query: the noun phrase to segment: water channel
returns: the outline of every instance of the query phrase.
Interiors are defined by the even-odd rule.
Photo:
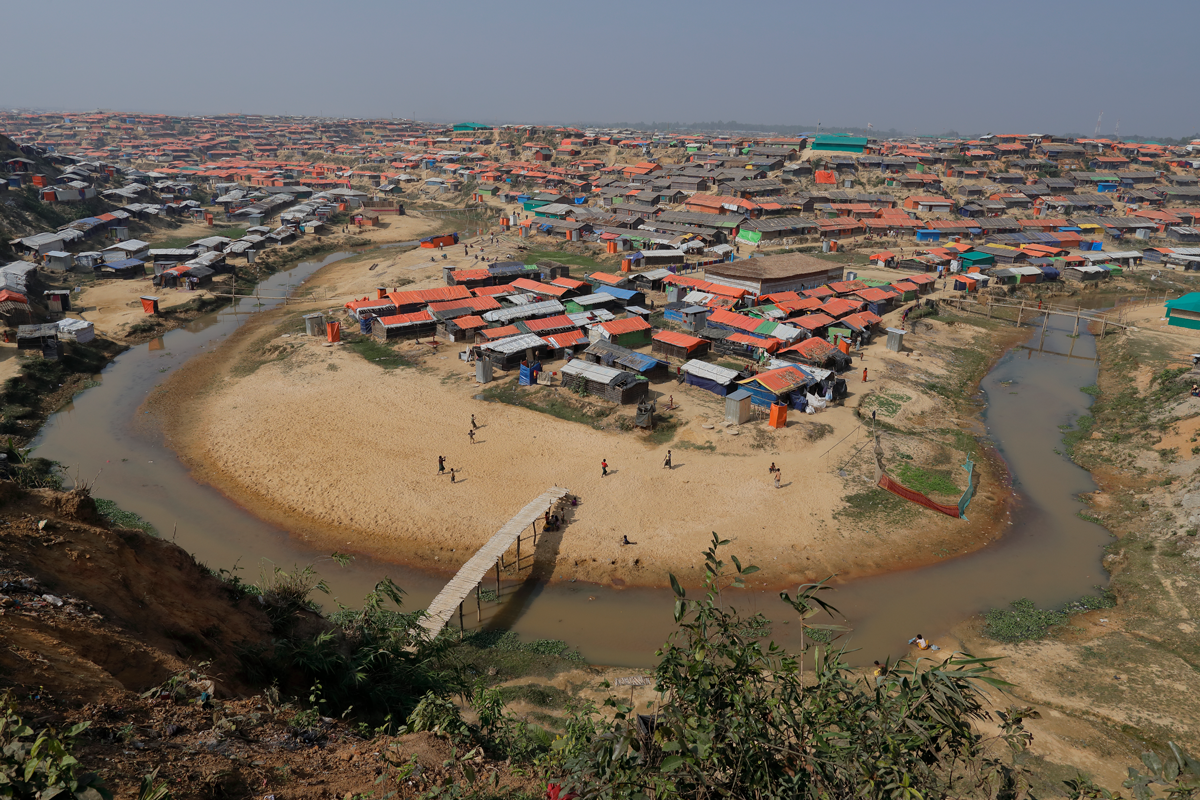
[[[1079,388],[1096,382],[1095,342],[1089,333],[1070,337],[1071,322],[1051,320],[1045,334],[1035,329],[1027,345],[1011,350],[984,379],[987,433],[1009,465],[1018,497],[1010,527],[1000,540],[976,552],[929,566],[840,584],[827,598],[848,617],[850,647],[861,648],[855,662],[904,653],[904,641],[919,632],[934,637],[972,614],[1024,596],[1044,606],[1057,606],[1108,582],[1100,562],[1109,533],[1076,515],[1082,507],[1076,496],[1095,488],[1088,473],[1061,456],[1061,425],[1086,412],[1089,399]],[[140,419],[139,406],[159,383],[191,358],[214,349],[251,314],[279,303],[249,297],[122,354],[105,369],[96,385],[50,418],[36,442],[38,455],[63,463],[74,476],[99,476],[94,493],[138,514],[214,569],[241,566],[243,580],[256,580],[263,562],[289,567],[315,562],[340,602],[355,606],[376,581],[388,575],[406,590],[408,608],[425,607],[447,578],[361,556],[344,568],[285,531],[262,522],[211,487],[197,483],[153,427]],[[619,589],[580,583],[517,586],[508,584],[501,604],[484,608],[484,624],[510,628],[525,638],[563,639],[594,663],[645,667],[672,628],[672,602],[667,590]],[[763,611],[776,620],[774,639],[788,645],[796,632],[775,592],[746,591],[735,596],[734,605]],[[260,283],[261,295],[281,296],[323,266],[352,254],[337,252],[320,261],[303,262]]]

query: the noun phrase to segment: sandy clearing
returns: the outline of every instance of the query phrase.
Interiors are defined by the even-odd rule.
[[[965,523],[931,514],[919,514],[913,527],[848,523],[834,517],[845,495],[869,489],[862,464],[844,479],[837,468],[866,438],[851,410],[866,392],[889,388],[913,372],[942,375],[947,366],[923,350],[939,338],[961,344],[977,333],[928,322],[912,339],[921,349],[904,354],[886,353],[881,342],[871,347],[866,361],[872,378],[860,386],[860,372],[848,373],[853,394],[845,407],[797,420],[778,433],[754,422],[731,436],[722,424],[723,403],[712,394],[669,382],[655,388],[673,394],[687,423],[668,446],[648,446],[638,434],[593,428],[520,408],[478,400],[473,368],[457,359],[456,348],[430,356],[428,345],[403,345],[423,366],[385,372],[349,350],[301,337],[278,338],[267,314],[248,325],[218,351],[182,369],[151,402],[173,445],[200,480],[213,484],[258,515],[316,541],[438,570],[454,570],[526,501],[557,483],[582,498],[558,555],[555,579],[577,578],[607,583],[665,585],[668,570],[690,576],[713,531],[735,540],[735,552],[763,567],[762,584],[776,586],[835,573],[849,577],[932,561],[939,547],[957,552],[986,543],[1001,526],[1003,491],[987,497],[990,512]],[[473,261],[456,248],[454,254],[419,249],[390,256],[379,250],[325,268],[310,281],[329,296],[319,307],[330,310],[400,279],[413,281],[406,289],[442,285],[443,264]],[[247,377],[233,378],[231,367],[254,357],[263,346],[294,351],[283,360],[263,365]],[[927,399],[916,399],[901,412],[945,424],[945,416]],[[515,240],[482,247],[486,257],[517,254]],[[438,454],[462,475],[456,484],[435,474]],[[781,468],[783,488],[774,490],[767,468],[773,461]],[[466,436],[472,412],[481,424],[474,446]],[[812,423],[832,426],[826,437],[812,441]],[[672,448],[676,470],[661,468],[667,447]],[[608,459],[611,476],[600,478],[600,459]],[[638,545],[621,547],[625,534]]]

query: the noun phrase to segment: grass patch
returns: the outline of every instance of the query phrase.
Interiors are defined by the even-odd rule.
[[[504,703],[509,704],[516,702],[521,702],[542,708],[559,709],[566,709],[573,701],[572,696],[563,690],[553,686],[538,684],[521,684],[499,687],[500,696]]]
[[[609,272],[619,270],[620,264],[605,264],[591,257],[586,255],[561,251],[545,251],[535,250],[525,252],[522,257],[525,265],[531,265],[541,260],[552,260],[564,264],[572,266],[588,267]]]
[[[584,424],[595,427],[597,421],[608,417],[616,409],[600,406],[576,405],[566,401],[556,393],[529,389],[522,391],[515,378],[507,383],[494,385],[484,390],[482,395],[485,400],[513,405],[553,416],[560,419]],[[673,427],[670,435],[674,434]]]
[[[585,662],[582,656],[561,640],[536,640],[525,642],[514,632],[497,630],[467,633],[461,642],[452,647],[447,655],[456,664],[462,667],[468,675],[486,676],[489,683],[498,683],[514,678],[535,676],[552,677],[560,672],[577,668]],[[443,635],[457,637],[457,632],[448,629]]]
[[[895,469],[896,476],[904,486],[924,494],[935,494],[950,495],[957,494],[961,491],[947,471],[937,470],[928,470],[905,463],[901,463]]]
[[[1060,428],[1064,431],[1063,442],[1067,455],[1073,459],[1076,446],[1084,440],[1090,438],[1092,429],[1096,421],[1090,414],[1078,418],[1073,426],[1069,424]]]
[[[893,518],[910,510],[908,503],[900,497],[876,487],[872,487],[866,491],[849,495],[843,498],[847,506],[834,513],[835,518],[857,521],[880,515],[886,515]]]
[[[877,410],[885,416],[894,417],[901,409],[903,403],[913,399],[909,396],[898,393],[877,392],[868,396],[863,403],[868,409]]]
[[[1057,610],[1039,609],[1030,600],[1023,598],[1012,602],[1008,609],[992,609],[985,613],[984,635],[994,640],[1007,643],[1013,643],[1044,638],[1053,628],[1066,624],[1071,615],[1115,606],[1115,597],[1106,591],[1100,596],[1085,596],[1069,603]]]
[[[1087,386],[1081,387],[1080,391],[1092,397],[1099,397],[1100,393],[1099,385],[1093,384]]]
[[[128,333],[133,334],[137,334],[150,333],[164,326],[159,320],[149,320],[141,322],[134,323],[128,328]]]
[[[648,444],[659,445],[666,444],[672,441],[681,425],[680,421],[670,414],[664,415],[654,414],[654,428],[644,438]]]
[[[157,249],[179,249],[186,248],[191,244],[201,238],[207,238],[206,236],[190,237],[183,237],[177,236],[154,241],[151,246]],[[246,228],[214,226],[207,236],[220,236],[235,240],[246,236]]]
[[[681,441],[675,444],[675,448],[683,450],[695,450],[700,451],[715,452],[717,448],[709,439],[703,445],[688,441]]]
[[[391,370],[396,368],[413,366],[412,362],[396,351],[393,347],[379,342],[372,337],[352,334],[343,338],[352,350],[367,360],[386,370]]]
[[[158,531],[153,525],[137,514],[120,508],[115,501],[98,498],[94,499],[98,513],[112,525],[121,528],[140,530],[152,536],[159,536]]]

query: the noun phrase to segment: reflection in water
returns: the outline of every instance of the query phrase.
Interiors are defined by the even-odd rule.
[[[1044,340],[1036,330],[1023,353],[1015,349],[984,379],[987,430],[1010,465],[1021,494],[1008,534],[987,549],[933,566],[843,584],[828,598],[845,613],[854,629],[849,641],[864,661],[902,653],[906,639],[920,631],[933,636],[971,614],[1022,597],[1051,606],[1089,592],[1107,579],[1100,567],[1101,548],[1110,540],[1106,531],[1075,516],[1082,504],[1075,497],[1094,488],[1087,473],[1054,451],[1062,436],[1058,426],[1085,412],[1087,398],[1078,388],[1095,382],[1095,341],[1085,333],[1074,339],[1051,321]],[[102,469],[95,493],[139,514],[213,568],[241,567],[247,580],[256,580],[262,559],[286,566],[315,562],[341,602],[354,605],[385,575],[407,590],[409,608],[425,607],[447,578],[361,557],[343,569],[301,539],[255,518],[210,487],[195,483],[172,452],[138,420],[137,408],[170,371],[231,333],[254,311],[274,305],[244,306],[251,298],[121,354],[105,371],[103,384],[88,391],[47,423],[39,440],[39,453],[89,476]],[[562,638],[593,662],[623,665],[647,665],[672,628],[672,597],[668,590],[616,589],[581,583],[546,585],[556,559],[559,539],[551,535],[539,537],[532,574],[506,586],[501,603],[484,607],[484,626],[510,628],[527,638]],[[775,592],[749,591],[728,594],[743,611],[762,611],[776,619],[775,638],[790,645],[793,628]],[[338,253],[273,276],[261,285],[262,295],[278,295],[326,264],[349,255]]]

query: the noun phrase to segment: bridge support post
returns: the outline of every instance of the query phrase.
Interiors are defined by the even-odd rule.
[[[480,598],[481,583],[476,586],[477,621],[477,626],[481,624],[481,596]]]
[[[463,615],[463,602],[460,601],[458,608],[458,614],[460,626],[460,641],[465,630]]]
[[[519,534],[516,541],[516,553],[517,563],[516,565],[518,573],[521,568],[521,537]]]
[[[495,572],[496,585],[496,589],[497,603],[500,599],[500,592],[501,588],[500,577],[500,564],[497,560]]]
[[[1079,331],[1079,327],[1081,307],[1077,309],[1075,322],[1074,329],[1074,335],[1078,337]]]

